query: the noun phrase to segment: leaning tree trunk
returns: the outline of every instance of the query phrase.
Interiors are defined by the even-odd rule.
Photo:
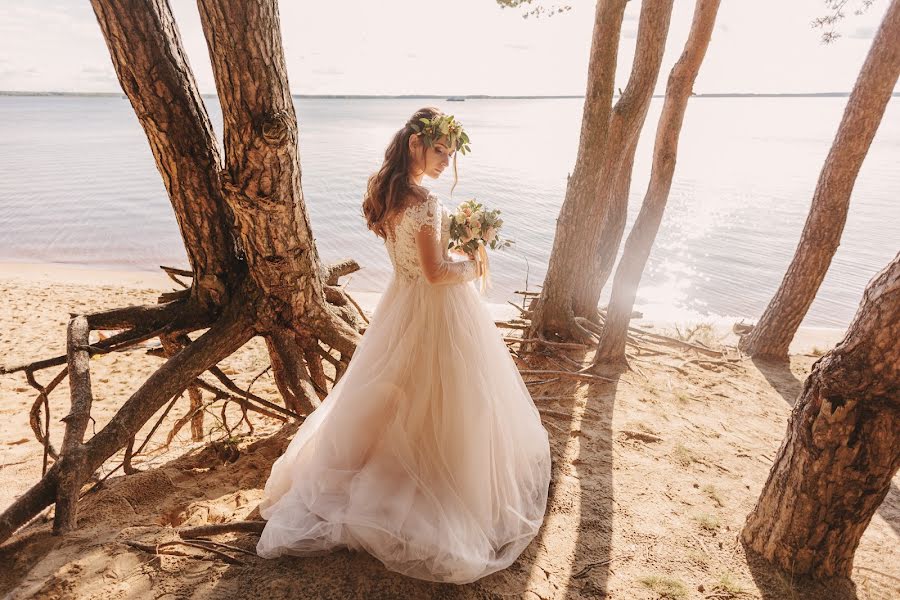
[[[625,348],[628,328],[639,283],[662,219],[670,191],[676,164],[677,148],[684,117],[693,86],[707,50],[714,26],[720,0],[697,0],[690,33],[681,56],[670,72],[665,99],[658,125],[649,185],[639,214],[629,235],[615,275],[610,303],[591,370],[595,372],[602,371],[605,367],[626,365]]]
[[[846,219],[854,183],[879,125],[900,73],[900,0],[892,0],[873,42],[846,106],[842,120],[820,175],[800,241],[783,281],[756,326],[740,341],[740,348],[749,355],[780,360],[787,359],[789,345],[814,299],[838,247]]]
[[[24,371],[35,388],[42,389],[32,376],[36,370],[64,364],[77,365],[77,381],[73,381],[73,410],[60,460],[47,470],[42,480],[0,514],[0,543],[57,499],[63,508],[54,530],[62,533],[76,524],[76,499],[84,482],[118,450],[133,448],[137,432],[168,402],[167,410],[192,385],[269,416],[298,418],[315,407],[327,392],[323,361],[334,365],[336,383],[353,353],[365,318],[337,284],[337,277],[359,268],[353,260],[323,267],[318,256],[301,192],[296,119],[287,85],[275,0],[261,1],[239,6],[233,3],[201,2],[201,14],[212,57],[225,120],[226,164],[223,170],[210,124],[180,42],[177,28],[166,0],[91,0],[121,85],[143,126],[172,203],[192,267],[192,288],[162,296],[159,305],[135,306],[85,315],[87,332],[80,321],[76,330],[80,340],[92,330],[126,330],[90,346],[90,354],[122,350],[151,337],[178,341],[165,363],[133,393],[105,427],[86,442],[82,440],[85,407],[90,408],[90,375],[82,343],[70,343],[68,355],[10,368],[0,368],[0,372]],[[287,405],[287,410],[238,387],[216,365],[258,334],[266,338],[275,379]],[[219,380],[221,388],[199,378],[206,370]],[[209,329],[193,341],[187,333]],[[132,453],[126,450],[126,471]]]
[[[626,87],[614,108],[611,118],[609,141],[601,170],[603,177],[602,189],[598,190],[599,202],[604,212],[601,228],[592,230],[587,238],[589,246],[595,249],[587,254],[591,258],[572,291],[575,315],[599,324],[598,305],[602,289],[613,267],[625,227],[632,174],[637,147],[657,82],[665,48],[673,2],[642,3],[632,70]],[[592,341],[589,331],[581,331],[583,340]]]
[[[148,139],[156,164],[169,196],[194,275],[191,293],[211,310],[227,302],[228,288],[239,273],[239,265],[234,252],[230,218],[223,200],[219,171],[221,163],[212,126],[181,44],[180,35],[166,2],[137,3],[119,0],[94,0],[92,4],[108,48],[122,88],[128,97]]]
[[[574,171],[568,177],[565,198],[556,222],[555,236],[541,295],[532,305],[534,309],[530,338],[561,331],[565,336],[572,328],[571,324],[575,316],[572,305],[572,286],[584,261],[583,220],[593,221],[596,229],[602,225],[603,213],[596,206],[597,191],[602,184],[598,165],[602,164],[609,130],[619,40],[626,0],[597,0],[579,145]]]
[[[594,310],[598,305],[600,296],[612,272],[624,232],[627,219],[629,195],[638,140],[636,138],[623,157],[612,186],[602,229],[598,241],[598,248],[591,254],[596,260],[590,266],[587,277],[590,287],[585,289],[581,301],[586,308],[586,317],[598,324],[602,323],[598,311]]]
[[[887,494],[900,464],[900,343],[900,254],[868,284],[854,319],[841,343],[817,361],[791,414],[786,436],[755,507],[748,517],[741,536],[747,546],[781,568],[796,575],[829,576],[850,576],[856,548],[876,509]]]
[[[305,206],[300,180],[297,121],[289,89],[281,37],[271,32],[280,32],[278,5],[274,0],[257,2],[231,2],[224,0],[200,0],[198,4],[222,107],[224,122],[225,167],[223,173],[226,200],[233,212],[252,277],[269,300],[257,313],[262,333],[293,328],[298,336],[322,338],[348,360],[356,345],[358,332],[347,324],[326,302],[320,261]],[[229,29],[240,23],[240,36]]]
[[[598,2],[586,100],[579,151],[574,172],[568,183],[566,196],[559,216],[550,260],[540,296],[533,305],[529,337],[540,338],[554,335],[560,339],[591,340],[590,334],[576,320],[580,318],[596,319],[598,295],[596,282],[595,256],[590,252],[585,255],[585,248],[598,248],[610,202],[624,186],[610,184],[616,181],[623,162],[628,162],[632,143],[636,144],[652,95],[661,62],[671,15],[672,0],[642,4],[634,62],[627,87],[613,109],[610,108],[616,54],[613,46],[617,48],[623,8],[614,2]],[[614,19],[605,13],[613,13]]]

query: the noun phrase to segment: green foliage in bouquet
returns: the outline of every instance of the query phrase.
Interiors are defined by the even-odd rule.
[[[451,146],[455,145],[459,153],[464,155],[470,151],[470,140],[461,123],[455,119],[454,115],[440,115],[433,119],[423,118],[419,118],[420,124],[414,123],[410,125],[416,132],[421,134],[427,146],[432,147],[435,142],[446,135]]]
[[[457,248],[469,253],[475,253],[480,245],[495,249],[502,249],[512,245],[514,241],[501,237],[499,233],[504,221],[500,216],[501,211],[497,209],[489,210],[474,199],[460,203],[455,213],[451,216],[449,249]]]

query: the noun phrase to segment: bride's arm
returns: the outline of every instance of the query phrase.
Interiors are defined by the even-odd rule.
[[[440,220],[441,216],[436,205],[430,203],[424,209],[423,217],[415,234],[415,238],[420,264],[424,275],[431,284],[444,284],[468,282],[474,280],[478,273],[475,260],[456,261],[448,260],[443,257],[440,240]]]

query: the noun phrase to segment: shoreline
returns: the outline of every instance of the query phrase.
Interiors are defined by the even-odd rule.
[[[159,290],[178,289],[172,280],[160,270],[155,271],[127,270],[116,268],[107,269],[97,265],[83,265],[62,263],[10,262],[0,261],[0,281],[73,286],[108,287],[138,290]],[[738,337],[732,332],[731,325],[741,319],[732,317],[698,316],[681,320],[633,318],[630,325],[654,332],[671,332],[700,324],[708,324],[710,328],[709,335],[721,343],[728,345],[737,345]],[[845,330],[841,328],[801,326],[790,347],[790,354],[802,354],[824,352],[833,347],[843,338]],[[372,313],[383,293],[379,291],[347,289],[368,315]],[[504,320],[518,316],[518,311],[507,303],[485,302],[494,320]]]

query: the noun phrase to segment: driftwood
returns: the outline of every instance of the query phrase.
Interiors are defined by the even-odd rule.
[[[90,474],[87,469],[83,440],[90,414],[92,398],[89,364],[90,356],[87,350],[90,329],[87,320],[83,315],[72,319],[68,324],[67,341],[68,367],[71,398],[71,412],[61,420],[66,424],[60,459],[60,468],[61,474],[57,489],[56,508],[53,529],[55,533],[63,533],[75,529],[77,522],[76,504],[82,484]]]

